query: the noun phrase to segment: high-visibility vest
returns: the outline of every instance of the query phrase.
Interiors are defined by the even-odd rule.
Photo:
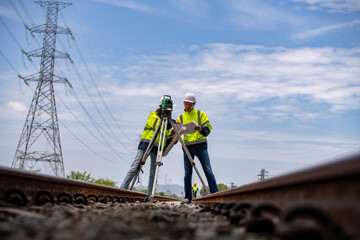
[[[198,188],[195,184],[193,187],[193,191],[196,192],[197,192]]]
[[[148,119],[146,123],[141,137],[141,141],[144,142],[150,142],[161,120],[159,116],[154,111],[150,113]],[[160,131],[154,143],[155,146],[158,146],[159,141],[160,137]],[[166,138],[167,137],[169,137],[171,133],[171,130],[166,130]],[[166,125],[165,128],[166,129]]]
[[[203,111],[201,111],[193,109],[190,113],[189,113],[184,110],[184,113],[178,117],[177,122],[181,122],[182,124],[186,124],[194,121],[199,125],[203,127],[209,127],[210,133],[212,129],[212,127],[207,116]],[[203,142],[207,142],[207,138],[200,133],[200,132],[196,131],[195,133],[189,134],[184,134],[184,136],[183,140],[186,145],[191,145]]]

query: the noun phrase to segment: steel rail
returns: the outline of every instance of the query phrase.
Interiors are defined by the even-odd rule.
[[[0,166],[0,199],[7,202],[11,202],[20,205],[25,205],[34,204],[41,205],[47,202],[57,203],[61,202],[82,204],[86,204],[90,201],[107,203],[108,202],[130,202],[143,201],[147,194],[128,190],[80,181],[68,179],[21,170]],[[156,199],[160,201],[176,201],[176,199],[160,196],[156,196]]]
[[[304,228],[319,232],[324,236],[330,235],[334,236],[334,232],[341,231],[345,240],[344,234],[354,239],[360,239],[360,153],[337,161],[312,168],[273,178],[263,181],[246,185],[233,189],[224,191],[199,198],[193,199],[193,203],[206,206],[213,212],[220,213],[233,217],[234,221],[241,222],[249,228],[254,227],[254,222],[264,221],[272,226],[271,231],[286,232],[289,234],[289,226],[298,223],[301,225],[291,229],[299,236],[299,232],[305,232]],[[339,237],[333,239],[344,239]]]

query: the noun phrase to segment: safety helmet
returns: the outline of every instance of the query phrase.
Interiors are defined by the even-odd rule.
[[[184,102],[188,102],[195,103],[196,101],[196,97],[194,93],[190,92],[188,93],[186,93],[183,100]]]
[[[198,182],[194,182],[195,186],[197,183]]]
[[[164,98],[164,96],[162,96],[159,101],[158,104],[158,106],[161,106],[162,105],[162,101]]]

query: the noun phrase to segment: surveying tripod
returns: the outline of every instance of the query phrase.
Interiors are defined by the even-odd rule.
[[[206,194],[209,194],[209,192],[196,166],[194,161],[189,152],[184,142],[181,137],[181,135],[175,124],[171,119],[171,115],[173,108],[173,103],[169,95],[164,95],[162,100],[162,104],[160,105],[161,109],[160,119],[160,123],[156,129],[154,134],[138,167],[136,175],[131,184],[130,190],[132,190],[135,183],[139,175],[141,170],[147,159],[155,143],[157,137],[159,134],[159,141],[157,154],[156,159],[156,166],[153,186],[152,191],[150,198],[152,204],[154,200],[155,190],[157,182],[159,167],[163,165],[162,160],[164,149],[166,153],[165,146],[166,148],[166,134],[167,122],[169,121],[172,127],[175,132],[175,136],[172,141],[174,142],[178,140],[180,141],[184,151],[188,158],[191,164],[194,168],[201,182],[204,187]]]

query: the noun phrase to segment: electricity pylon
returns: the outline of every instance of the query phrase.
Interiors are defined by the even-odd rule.
[[[257,175],[261,178],[257,180],[264,181],[266,177],[268,177],[267,173],[268,175],[268,171],[265,171],[265,169],[263,169],[259,172],[261,173]]]
[[[68,53],[63,53],[55,50],[56,42],[56,34],[71,34],[71,30],[57,26],[58,15],[58,11],[72,4],[68,3],[49,1],[37,1],[35,2],[46,10],[46,23],[29,29],[30,33],[44,33],[43,40],[43,47],[39,49],[26,53],[27,57],[41,57],[40,72],[23,78],[26,84],[29,80],[37,82],[37,86],[29,110],[11,167],[35,171],[62,177],[65,176],[57,114],[53,83],[69,83],[67,79],[59,77],[54,75],[54,70],[55,58],[63,58],[71,60]]]

